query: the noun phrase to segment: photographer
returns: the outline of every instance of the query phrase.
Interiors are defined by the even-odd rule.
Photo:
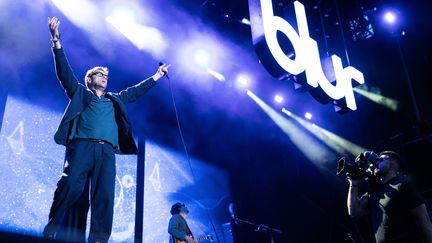
[[[363,179],[358,179],[352,175],[348,175],[349,187],[347,202],[348,214],[355,219],[364,216],[369,216],[376,242],[380,243],[387,242],[432,242],[432,226],[425,205],[419,195],[401,172],[402,161],[400,157],[397,153],[390,151],[383,151],[379,156],[375,162],[372,170],[373,176],[380,180],[377,186],[372,186],[370,190],[359,198],[358,186]]]

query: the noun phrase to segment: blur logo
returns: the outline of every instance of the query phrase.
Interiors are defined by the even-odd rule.
[[[354,98],[353,87],[364,83],[364,79],[363,74],[352,66],[343,67],[341,59],[336,55],[321,60],[318,48],[317,42],[310,37],[308,27],[304,5],[297,1],[294,2],[294,14],[297,25],[296,29],[284,18],[278,16],[274,13],[272,0],[249,0],[249,6],[254,47],[263,66],[275,77],[282,79],[291,78],[295,84],[295,88],[301,91],[309,91],[320,103],[326,103],[333,102],[337,112],[343,113],[356,110],[357,106]],[[278,12],[279,15],[288,16],[288,7]]]

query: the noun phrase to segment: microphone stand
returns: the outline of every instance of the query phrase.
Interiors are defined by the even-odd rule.
[[[253,222],[245,220],[235,217],[233,217],[234,223],[237,224],[238,224],[238,222],[248,225],[249,225],[255,228],[255,232],[267,232],[270,234],[271,240],[272,243],[274,242],[274,238],[273,237],[274,233],[281,235],[283,232],[282,230],[275,228],[262,224],[260,224]]]

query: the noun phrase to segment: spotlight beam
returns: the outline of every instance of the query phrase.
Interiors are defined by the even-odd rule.
[[[226,78],[220,73],[212,69],[208,68],[207,71],[210,74],[214,77],[221,82],[225,82],[226,80]]]
[[[85,0],[66,1],[60,0],[52,0],[53,4],[73,23],[77,26],[81,28],[88,32],[93,32],[101,28],[101,21],[103,24],[103,19],[101,20],[95,17],[100,11],[97,5],[91,1]],[[90,19],[92,21],[87,21]]]
[[[334,160],[337,156],[322,144],[317,141],[305,131],[297,126],[293,121],[287,119],[278,112],[268,105],[262,100],[252,92],[248,89],[247,93],[250,98],[257,103],[259,107],[263,110],[290,139],[303,154],[306,158],[312,162],[317,166],[322,169],[326,169],[324,162],[328,160]]]
[[[357,93],[374,102],[380,105],[384,106],[389,109],[393,111],[395,111],[398,109],[399,103],[397,100],[383,96],[377,93],[366,90],[365,89],[356,87],[354,90]]]
[[[64,14],[69,21],[82,30],[88,35],[90,42],[96,50],[100,53],[105,55],[111,52],[111,48],[107,48],[113,44],[106,38],[106,34],[105,23],[103,18],[101,12],[100,6],[96,4],[92,1],[86,0],[76,0],[72,1],[60,0],[52,0],[53,4]]]
[[[337,135],[306,120],[302,118],[283,108],[282,112],[293,118],[295,120],[310,132],[339,154],[342,155],[351,155],[356,156],[361,153],[368,150],[352,142]]]
[[[165,41],[161,32],[157,28],[141,25],[134,23],[117,19],[111,16],[106,17],[106,21],[112,25],[130,41],[140,50],[146,51],[152,54],[156,58],[162,58],[168,45]]]

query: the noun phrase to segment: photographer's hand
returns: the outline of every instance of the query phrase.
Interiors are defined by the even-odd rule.
[[[350,189],[352,187],[358,187],[358,186],[361,182],[364,179],[359,179],[353,178],[353,176],[348,173],[346,178],[350,185]]]
[[[364,197],[359,198],[358,191],[358,187],[361,182],[364,179],[354,179],[351,175],[347,174],[347,179],[350,184],[348,194],[347,202],[348,214],[352,217],[360,217],[366,214],[367,212],[367,199]]]

